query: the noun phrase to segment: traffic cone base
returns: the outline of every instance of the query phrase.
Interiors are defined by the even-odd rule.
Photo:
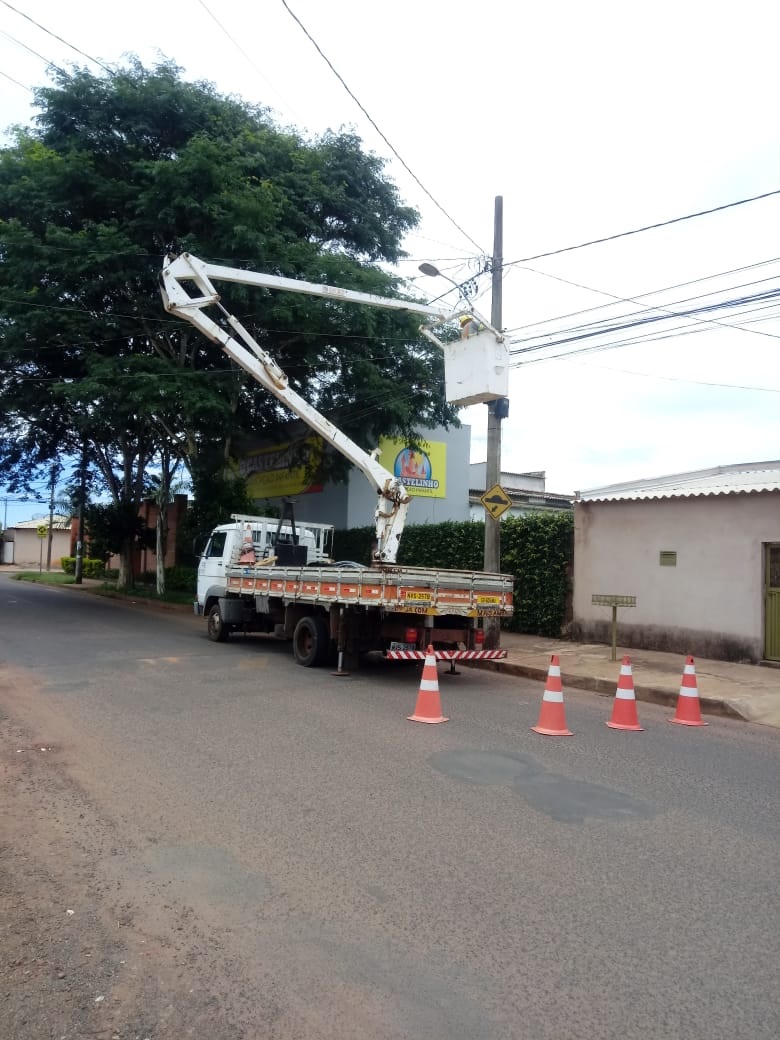
[[[630,731],[642,731],[643,728],[639,725],[630,659],[627,655],[622,658],[621,668],[611,719],[605,723],[609,728]]]
[[[570,736],[574,734],[566,726],[559,658],[553,654],[548,671],[548,675],[537,725],[530,727],[533,731],[543,735],[558,736]]]
[[[686,659],[677,704],[675,716],[667,721],[677,724],[696,727],[705,726],[709,724],[702,720],[695,670],[694,658],[689,655]]]
[[[541,735],[560,736],[572,736],[574,733],[566,728],[562,729],[548,729],[537,725],[531,727],[531,730]]]
[[[433,724],[449,721],[442,713],[436,661],[432,646],[428,646],[414,714],[407,717],[408,720],[422,723]]]

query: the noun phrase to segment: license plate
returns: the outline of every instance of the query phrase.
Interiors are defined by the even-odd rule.
[[[416,650],[416,644],[409,642],[405,642],[391,641],[389,649],[392,650]]]

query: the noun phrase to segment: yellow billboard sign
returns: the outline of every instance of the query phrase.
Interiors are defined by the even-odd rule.
[[[319,472],[322,455],[322,441],[317,437],[310,437],[249,452],[237,462],[239,473],[246,479],[248,495],[253,499],[282,497],[322,491],[322,483],[319,477]]]
[[[379,442],[381,464],[402,481],[410,495],[420,497],[446,498],[446,444],[439,442],[422,442],[421,448],[413,448],[401,439],[382,438]]]

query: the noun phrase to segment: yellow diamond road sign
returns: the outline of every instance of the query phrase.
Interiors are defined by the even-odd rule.
[[[499,519],[507,509],[509,509],[512,503],[509,497],[500,484],[496,484],[484,493],[480,500],[484,507],[495,520]]]

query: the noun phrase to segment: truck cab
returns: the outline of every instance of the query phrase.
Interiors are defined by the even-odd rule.
[[[225,596],[227,573],[231,567],[241,566],[242,557],[247,552],[250,537],[255,563],[291,562],[294,553],[296,563],[303,565],[320,565],[331,563],[334,525],[306,522],[294,523],[291,519],[231,514],[231,522],[218,525],[211,533],[198,564],[196,614],[208,614],[220,598]]]

